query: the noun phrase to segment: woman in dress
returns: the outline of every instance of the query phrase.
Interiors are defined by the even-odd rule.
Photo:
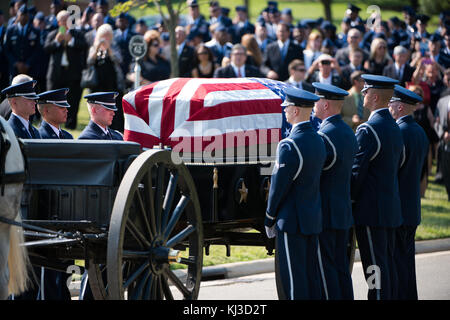
[[[364,67],[371,74],[382,75],[384,67],[393,63],[392,59],[389,55],[387,47],[387,44],[385,40],[381,38],[376,38],[371,42],[370,54],[369,59],[365,62]]]
[[[196,49],[196,53],[194,59],[194,67],[192,71],[192,77],[197,78],[212,78],[215,70],[219,67],[214,63],[214,57],[211,50],[203,44],[200,44]]]

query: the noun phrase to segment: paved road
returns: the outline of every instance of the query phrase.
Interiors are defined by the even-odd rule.
[[[278,299],[275,285],[274,272],[255,275],[231,279],[202,282],[199,296],[199,300],[273,300]],[[441,252],[422,254],[416,255],[416,260],[417,278],[419,299],[424,300],[450,300],[450,250]],[[358,300],[365,300],[367,292],[367,285],[364,279],[361,263],[355,263],[352,275],[355,299]]]

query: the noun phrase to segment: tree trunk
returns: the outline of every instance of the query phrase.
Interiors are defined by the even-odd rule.
[[[332,22],[332,17],[331,4],[332,0],[321,0],[322,4],[323,4],[324,8],[325,19],[331,22]]]

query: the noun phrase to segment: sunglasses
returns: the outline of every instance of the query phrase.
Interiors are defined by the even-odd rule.
[[[332,62],[328,60],[325,60],[321,61],[321,64],[324,65],[330,65],[331,63]]]
[[[159,47],[159,43],[154,43],[150,46],[155,47]]]
[[[199,55],[208,55],[208,52],[204,51],[196,53]]]
[[[301,72],[306,72],[306,69],[304,68],[297,68],[293,70]]]

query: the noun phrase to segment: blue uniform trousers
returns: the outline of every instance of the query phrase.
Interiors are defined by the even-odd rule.
[[[283,293],[286,298],[290,300],[302,300],[321,299],[322,295],[321,291],[321,280],[318,262],[318,234],[311,235],[295,234],[289,234],[282,232],[278,232],[277,239],[278,260]]]
[[[349,266],[349,259],[347,249],[349,234],[349,230],[341,229],[324,229],[319,236],[320,250],[326,285],[327,293],[327,298],[330,300],[354,300],[352,281]]]
[[[396,229],[396,237],[395,256],[398,279],[398,286],[397,299],[402,300],[417,300],[418,298],[416,280],[415,255],[415,240],[416,226],[402,226]]]
[[[392,296],[391,278],[391,268],[392,262],[391,260],[392,240],[393,229],[384,227],[355,226],[355,230],[364,273],[368,286],[368,300],[390,300]]]

